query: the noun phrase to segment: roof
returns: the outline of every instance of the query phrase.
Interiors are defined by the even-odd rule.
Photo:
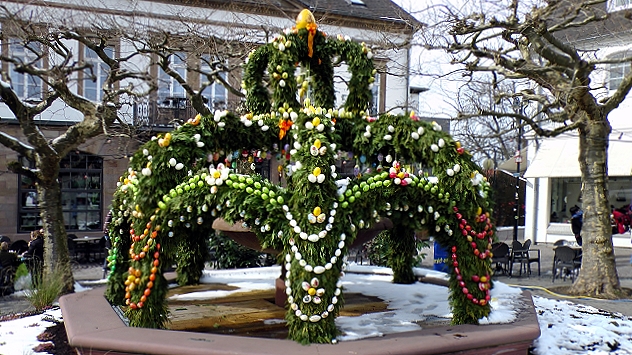
[[[616,11],[608,11],[607,6],[612,6],[610,1],[605,1],[591,6],[592,13],[586,13],[598,17],[602,17],[607,15],[606,19],[597,21],[592,21],[585,24],[580,27],[575,27],[562,31],[555,35],[570,43],[583,43],[591,48],[590,43],[593,43],[595,47],[602,47],[606,45],[629,44],[629,38],[632,34],[632,18],[630,9],[624,9]],[[569,1],[572,5],[577,5],[576,0],[564,0],[560,2],[560,7],[567,6],[562,4]],[[583,19],[579,18],[575,22]],[[564,18],[565,14],[560,16]]]
[[[384,25],[393,32],[404,29],[408,32],[414,32],[423,25],[391,0],[196,0],[197,4],[211,7],[228,8],[235,10],[253,13],[295,18],[301,10],[307,8],[313,12],[318,23],[340,24],[342,21],[343,25],[358,27],[358,21],[370,25]],[[161,2],[178,2],[194,6],[196,3],[185,0],[157,0]]]
[[[418,27],[422,24],[391,0],[297,0],[316,14],[324,13],[328,14],[372,20],[399,23],[414,27]]]

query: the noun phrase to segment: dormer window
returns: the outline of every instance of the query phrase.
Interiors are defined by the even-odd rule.
[[[363,2],[365,1],[359,0],[350,0],[351,4],[354,5],[366,6],[367,5]]]

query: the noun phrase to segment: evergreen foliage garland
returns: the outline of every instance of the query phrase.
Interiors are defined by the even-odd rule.
[[[290,338],[302,343],[328,343],[334,341],[338,332],[334,321],[344,303],[340,278],[343,273],[343,257],[360,230],[369,228],[383,217],[389,217],[396,227],[392,243],[401,255],[392,262],[401,282],[411,282],[413,231],[427,228],[451,254],[450,299],[454,324],[475,323],[489,313],[490,263],[493,228],[489,219],[488,185],[467,152],[435,123],[420,122],[414,115],[368,117],[367,112],[374,72],[370,48],[347,40],[342,36],[333,39],[318,31],[310,13],[298,21],[296,28],[287,30],[273,41],[252,53],[247,64],[243,85],[248,95],[247,106],[252,112],[240,117],[224,110],[207,117],[198,116],[174,131],[156,136],[133,155],[128,172],[121,179],[113,201],[114,214],[110,229],[115,244],[108,258],[112,269],[106,295],[111,302],[124,305],[131,326],[161,328],[167,321],[165,267],[176,262],[181,283],[195,283],[200,276],[207,236],[212,235],[212,221],[220,216],[232,223],[242,223],[257,235],[263,246],[281,250],[280,258],[286,269],[285,280],[288,308],[286,316]],[[228,159],[237,151],[254,148],[271,149],[282,137],[291,143],[291,177],[286,188],[275,185],[257,175],[239,175],[220,164],[211,164],[217,156]],[[381,153],[392,166],[348,182],[347,187],[339,187],[334,163],[341,149],[374,160]],[[338,56],[347,63],[352,75],[349,98],[340,110],[333,107],[333,56]],[[421,162],[433,168],[433,176],[417,176],[403,169],[398,161]],[[263,80],[265,67],[268,71],[271,100]],[[304,69],[295,77],[297,63]]]

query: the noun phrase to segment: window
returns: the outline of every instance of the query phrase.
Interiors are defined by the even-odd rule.
[[[102,175],[103,161],[101,157],[84,153],[74,152],[68,154],[60,163],[59,180],[61,184],[62,205],[65,227],[68,231],[93,230],[102,230]],[[35,185],[28,176],[19,175],[19,215],[18,232],[26,232],[38,229],[42,226],[40,216],[37,192]]]
[[[162,105],[172,106],[171,100],[174,98],[184,98],[185,96],[184,88],[172,77],[165,73],[163,69],[159,67],[158,88],[158,103]],[[172,54],[169,58],[170,62],[170,68],[178,73],[182,78],[186,80],[186,63],[185,54],[182,52]]]
[[[375,81],[373,82],[372,93],[372,100],[370,104],[370,115],[373,116],[377,116],[379,112],[380,105],[380,80],[381,75],[379,72],[374,75]]]
[[[630,71],[630,63],[614,63],[610,64],[609,73],[609,81],[608,86],[609,90],[616,90],[619,86],[624,78]]]
[[[91,69],[84,70],[83,75],[83,96],[92,101],[100,101],[103,96],[103,86],[107,80],[109,73],[109,66],[104,63],[97,55],[96,53],[89,48],[84,46],[83,55],[84,60],[86,63],[91,65]],[[114,56],[114,47],[107,47],[103,49],[108,57],[113,58]]]
[[[212,83],[203,90],[202,94],[211,109],[226,109],[227,89],[218,81]],[[208,82],[208,77],[201,73],[207,73],[217,69],[212,68],[211,65],[217,64],[219,67],[219,60],[215,58],[211,59],[210,55],[202,55],[200,80],[201,86],[206,82]],[[220,72],[219,75],[225,81],[227,77],[226,72]]]
[[[10,72],[11,86],[20,98],[26,100],[30,99],[37,100],[42,98],[42,80],[39,78],[26,73],[21,73],[16,70],[16,65],[11,63]],[[36,67],[41,67],[42,65],[40,46],[36,43],[30,43],[25,46],[23,44],[16,41],[11,41],[9,44],[9,52],[12,58],[21,63],[32,65]]]

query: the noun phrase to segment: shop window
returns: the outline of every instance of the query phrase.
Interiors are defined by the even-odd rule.
[[[103,161],[101,157],[83,153],[71,152],[60,163],[59,181],[61,185],[62,207],[66,231],[79,231],[102,230],[102,179]],[[19,213],[18,232],[28,232],[42,227],[39,210],[39,204],[37,192],[35,185],[29,177],[20,174],[19,179]]]
[[[578,177],[574,177],[570,178],[551,178],[551,209],[549,223],[570,223],[571,214],[569,209],[575,205],[582,208],[581,197],[581,179]]]

